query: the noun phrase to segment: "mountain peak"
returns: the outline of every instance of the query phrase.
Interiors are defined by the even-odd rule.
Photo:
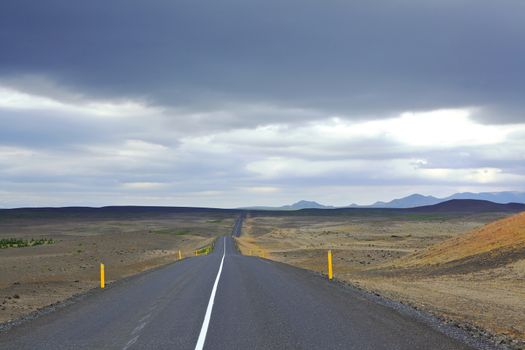
[[[403,198],[395,199],[389,202],[385,202],[379,201],[373,204],[371,207],[394,208],[407,208],[420,206],[431,205],[441,202],[438,198],[431,196],[426,196],[416,193]]]
[[[312,208],[323,209],[334,208],[331,206],[326,206],[319,203],[315,201],[301,200],[291,205],[287,205],[280,207],[283,209],[291,209],[295,210],[302,209],[310,209]]]
[[[294,205],[320,205],[319,203],[315,201],[304,200],[300,200],[291,205],[293,206]]]
[[[409,199],[422,198],[435,198],[435,197],[428,195],[430,196],[427,196],[417,193],[413,194],[412,194],[406,197],[403,198],[407,199],[411,198]]]

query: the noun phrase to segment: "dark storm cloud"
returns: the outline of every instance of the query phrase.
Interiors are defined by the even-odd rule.
[[[478,119],[488,123],[522,121],[523,97],[525,90],[525,3],[521,1],[369,1],[365,2],[297,0],[233,1],[73,1],[67,0],[35,1],[3,1],[0,5],[0,76],[7,79],[29,74],[45,76],[74,91],[96,97],[143,97],[158,104],[200,109],[213,108],[230,103],[264,103],[327,110],[360,117],[386,115],[409,109],[429,109],[460,106],[490,106],[490,113],[481,114]]]

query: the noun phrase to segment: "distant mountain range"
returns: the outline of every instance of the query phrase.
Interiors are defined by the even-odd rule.
[[[312,209],[325,209],[344,208],[348,207],[353,208],[409,208],[434,205],[452,200],[460,199],[479,200],[488,201],[501,204],[512,203],[525,203],[525,192],[505,191],[507,192],[491,192],[473,193],[469,192],[457,193],[444,198],[440,198],[432,196],[426,196],[419,194],[413,194],[405,197],[392,200],[388,202],[379,201],[371,205],[360,205],[354,204],[344,207],[337,207],[326,205],[313,201],[302,200],[290,205],[286,205],[278,207],[262,206],[244,208],[242,209],[265,210],[289,210]]]
[[[192,213],[209,214],[220,214],[237,215],[241,213],[240,209],[199,208],[191,207],[166,207],[144,206],[110,206],[96,208],[92,207],[24,208],[0,209],[0,220],[21,219],[58,219],[65,220],[75,218],[99,218],[108,219],[168,217],[175,215]],[[249,208],[253,210],[274,210],[279,211],[284,215],[338,215],[346,213],[357,212],[368,213],[372,212],[397,213],[470,213],[493,212],[516,212],[525,211],[525,203],[496,203],[484,200],[466,199],[451,199],[437,204],[407,208],[385,208],[359,207],[337,207],[327,206],[311,201],[300,201],[291,205],[283,206],[278,209],[270,207],[263,207]],[[286,213],[287,210],[294,213]]]
[[[469,192],[457,193],[444,198],[439,198],[431,196],[426,196],[418,194],[414,194],[409,196],[393,200],[389,202],[377,202],[370,206],[366,206],[364,207],[383,208],[407,208],[432,205],[456,199],[466,199],[490,201],[491,202],[503,204],[508,203],[525,203],[525,192],[512,192],[509,191],[505,192],[491,192],[473,193]]]

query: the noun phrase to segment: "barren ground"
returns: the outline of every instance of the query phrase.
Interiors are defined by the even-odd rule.
[[[121,218],[117,219],[93,219],[72,218],[67,220],[37,217],[33,219],[24,218],[0,219],[0,238],[52,238],[56,244],[29,247],[0,249],[0,322],[12,320],[43,307],[68,298],[79,293],[99,286],[99,263],[104,262],[106,271],[106,281],[110,282],[152,268],[176,261],[179,249],[184,257],[192,255],[194,250],[211,244],[216,236],[230,233],[235,217],[233,214],[168,214],[150,219]]]
[[[327,216],[250,216],[245,222],[239,246],[244,254],[256,254],[297,266],[325,273],[327,249],[331,249],[334,255],[334,274],[336,278],[351,282],[363,288],[423,309],[460,326],[478,328],[480,333],[487,331],[499,342],[509,343],[513,348],[520,349],[525,348],[525,254],[508,263],[492,266],[478,265],[462,271],[446,270],[422,267],[416,270],[399,269],[394,266],[402,258],[421,251],[430,246],[461,234],[508,215],[508,214],[487,214],[456,216],[439,215],[431,216],[380,217],[374,216],[331,217]]]

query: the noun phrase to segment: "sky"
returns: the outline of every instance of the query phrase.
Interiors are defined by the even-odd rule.
[[[525,0],[391,0],[387,1],[313,0],[116,0],[112,1],[30,0],[3,0],[0,4],[0,207],[90,205],[159,205],[233,207],[257,205],[281,205],[305,199],[333,205],[366,204],[416,193],[439,196],[466,191],[525,191]]]

